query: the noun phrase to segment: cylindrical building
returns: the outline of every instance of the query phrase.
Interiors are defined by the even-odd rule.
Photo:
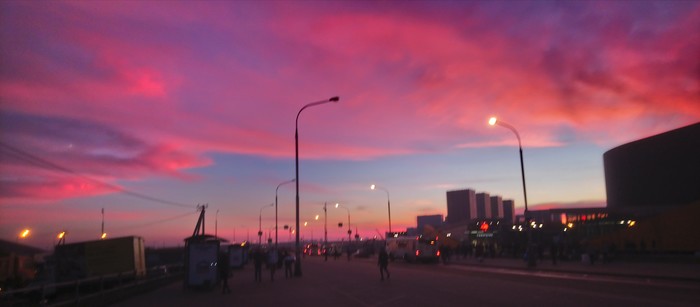
[[[657,214],[672,207],[689,204],[700,200],[700,122],[691,125],[625,144],[610,150],[603,154],[604,163],[607,199],[607,207],[612,212],[640,215]]]

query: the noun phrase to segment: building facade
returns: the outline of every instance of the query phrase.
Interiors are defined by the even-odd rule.
[[[504,214],[502,197],[500,196],[491,196],[490,199],[491,208],[491,212],[492,218],[497,219],[502,219],[504,218]]]
[[[682,206],[700,201],[700,144],[700,123],[691,125],[618,146],[604,153],[603,157],[608,210],[615,212],[640,216],[655,215],[677,206]]]
[[[475,191],[471,189],[464,189],[462,190],[446,191],[447,203],[447,214],[446,223],[455,223],[466,222],[477,217],[476,206],[476,200]]]
[[[512,200],[503,200],[502,202],[503,206],[503,210],[504,220],[512,224],[514,223],[515,219],[514,201]]]
[[[490,198],[490,194],[485,192],[476,194],[476,206],[477,214],[476,218],[483,219],[488,219],[492,218],[491,209]]]

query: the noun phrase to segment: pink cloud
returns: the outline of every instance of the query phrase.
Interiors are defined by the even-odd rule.
[[[293,155],[294,115],[306,103],[340,94],[341,102],[308,110],[300,118],[300,155],[306,159],[370,159],[390,155],[448,151],[458,147],[478,147],[516,144],[510,134],[487,127],[486,119],[494,114],[518,128],[526,146],[562,146],[576,141],[612,145],[700,120],[699,88],[697,72],[698,34],[699,7],[695,5],[672,21],[653,13],[654,23],[646,23],[623,6],[598,3],[573,9],[568,6],[542,8],[548,14],[523,14],[528,9],[520,6],[505,8],[475,5],[451,7],[447,4],[428,10],[421,4],[406,5],[405,9],[376,9],[368,4],[332,3],[317,7],[295,4],[174,4],[166,9],[153,3],[105,4],[51,2],[50,12],[28,2],[5,7],[31,13],[25,18],[9,16],[12,28],[3,32],[3,57],[8,59],[1,76],[2,112],[91,123],[86,129],[101,128],[104,143],[82,140],[90,133],[69,135],[59,140],[27,136],[38,151],[49,152],[56,162],[109,181],[119,178],[138,179],[156,175],[193,179],[185,170],[212,165],[206,154],[218,152],[289,158]],[[74,150],[55,150],[71,143],[76,139]],[[57,182],[52,193],[62,195]],[[621,18],[603,18],[612,12]]]

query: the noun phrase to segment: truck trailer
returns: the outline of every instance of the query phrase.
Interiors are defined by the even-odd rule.
[[[59,245],[55,247],[54,255],[56,280],[62,281],[114,274],[124,273],[128,274],[133,273],[135,277],[142,277],[146,274],[144,244],[143,238],[135,236],[124,237]]]

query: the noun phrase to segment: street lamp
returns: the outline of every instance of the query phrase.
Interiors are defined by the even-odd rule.
[[[325,247],[324,256],[324,261],[327,261],[328,259],[328,250],[327,231],[327,202],[324,202],[324,209],[323,207],[324,213],[324,249]],[[317,217],[318,220],[318,214],[316,217]]]
[[[298,133],[298,122],[299,116],[304,109],[314,106],[324,104],[330,102],[338,102],[340,97],[336,96],[328,99],[315,102],[307,104],[300,109],[296,117],[295,124],[295,167],[296,195],[296,226],[295,245],[296,249],[295,253],[296,257],[295,266],[295,276],[302,276],[300,255],[301,257],[299,234],[299,166]]]
[[[389,191],[386,189],[382,187],[373,184],[370,186],[371,190],[379,189],[384,191],[387,195],[388,216],[389,220],[389,233],[393,232],[392,231],[391,226],[391,219],[390,200]]]
[[[261,222],[261,218],[263,209],[274,206],[274,204],[268,204],[270,205],[266,205],[260,208],[259,221],[259,230],[258,234],[259,238],[259,245],[261,248],[261,239],[263,232],[262,233]]]
[[[62,231],[57,235],[58,243],[55,245],[60,245],[65,244],[66,231]]]
[[[24,239],[28,237],[30,233],[30,229],[23,229],[20,233],[18,237]]]
[[[521,172],[523,188],[524,198],[524,216],[525,220],[528,225],[528,237],[527,250],[528,266],[533,267],[535,266],[535,257],[533,257],[531,247],[532,240],[532,236],[529,225],[528,212],[528,207],[525,176],[524,169],[523,154],[521,140],[519,134],[515,128],[509,124],[500,120],[495,117],[491,117],[488,122],[490,126],[499,125],[506,128],[512,131],[515,135],[518,141],[519,147],[519,152],[521,168]]]
[[[286,181],[279,184],[276,189],[275,196],[275,250],[277,250],[278,246],[278,190],[282,185],[294,182],[297,179],[293,179]]]
[[[335,208],[342,208],[346,210],[347,211],[348,221],[348,232],[347,230],[348,236],[348,262],[350,259],[350,250],[351,236],[352,230],[351,232],[350,219],[350,213],[349,208],[342,206],[338,203],[336,203],[335,206]]]

